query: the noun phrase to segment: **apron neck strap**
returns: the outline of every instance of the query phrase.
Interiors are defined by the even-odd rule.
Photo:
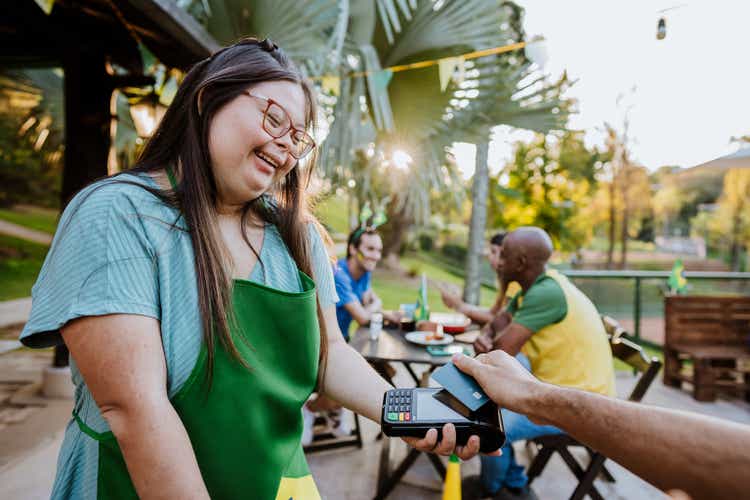
[[[175,175],[172,167],[167,165],[166,169],[166,173],[168,177],[171,186],[173,190],[177,190],[177,183]]]

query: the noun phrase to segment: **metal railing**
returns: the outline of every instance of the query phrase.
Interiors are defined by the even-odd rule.
[[[580,279],[591,279],[600,280],[604,279],[615,280],[633,280],[632,306],[633,322],[633,335],[639,342],[656,347],[662,346],[641,338],[641,323],[643,304],[643,280],[660,280],[659,288],[662,296],[667,291],[667,281],[671,275],[671,271],[647,271],[625,270],[563,270],[562,273],[573,280]],[[750,272],[715,272],[687,271],[682,273],[689,283],[699,280],[730,281],[740,281],[750,283]],[[596,303],[598,297],[589,297]]]
[[[661,345],[643,338],[641,325],[644,311],[644,294],[647,301],[647,312],[652,316],[663,316],[663,296],[667,289],[667,281],[671,275],[672,271],[604,270],[579,270],[568,269],[559,271],[570,278],[594,302],[601,313],[608,314],[621,319],[628,313],[632,314],[633,326],[632,335],[640,343],[661,350]],[[741,295],[750,295],[750,272],[718,272],[686,271],[683,275],[688,280],[689,294],[724,295],[728,294]],[[587,290],[585,280],[593,280],[597,281],[610,280],[629,282],[628,287],[632,285],[632,293],[628,298],[629,290],[619,290],[614,299],[615,311],[610,297],[603,297],[594,290]],[[447,271],[461,278],[465,278],[465,271],[450,260],[434,255],[419,255],[424,259],[440,266]],[[742,286],[731,289],[711,286],[711,281],[729,281],[740,282]],[[480,279],[482,286],[497,291],[496,282],[485,273]],[[643,287],[646,281],[656,282],[651,286]]]

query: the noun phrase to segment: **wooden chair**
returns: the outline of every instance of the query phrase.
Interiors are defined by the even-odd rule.
[[[529,441],[537,448],[537,453],[530,465],[527,472],[529,484],[540,475],[553,454],[557,452],[580,482],[570,497],[571,500],[581,499],[587,494],[594,500],[603,499],[593,482],[600,473],[610,482],[615,482],[614,478],[605,467],[606,457],[600,453],[587,447],[572,437],[565,434],[539,437]],[[642,347],[627,338],[627,334],[613,318],[602,317],[609,338],[613,356],[627,364],[640,374],[638,381],[629,396],[628,401],[640,402],[661,368],[662,362],[657,358],[647,356]],[[588,452],[590,460],[587,466],[580,464],[568,449],[572,447],[582,447]]]
[[[692,383],[694,398],[699,401],[714,401],[718,391],[731,392],[750,401],[750,296],[676,296],[665,296],[665,335],[664,354],[665,358],[664,385],[681,388],[682,382]]]
[[[326,417],[317,414],[313,426],[313,439],[311,443],[303,447],[304,453],[310,453],[352,446],[361,449],[363,444],[360,427],[359,415],[354,412],[355,427],[348,436],[336,436],[328,429]]]

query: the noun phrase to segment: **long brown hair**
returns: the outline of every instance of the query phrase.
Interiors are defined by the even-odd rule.
[[[209,383],[214,361],[214,350],[217,339],[237,361],[245,365],[231,337],[230,326],[233,321],[231,297],[232,280],[224,266],[226,251],[218,234],[216,209],[217,191],[209,153],[209,130],[213,118],[220,109],[252,85],[268,81],[287,81],[299,84],[304,92],[307,105],[305,126],[314,128],[316,104],[312,88],[282,50],[268,40],[248,38],[220,50],[208,58],[198,63],[188,72],[158,127],[146,145],[133,171],[152,172],[173,168],[179,180],[175,189],[158,192],[161,199],[179,209],[190,233],[195,257],[198,294],[204,340],[207,346]],[[314,221],[308,209],[305,195],[316,160],[314,150],[305,162],[294,167],[273,191],[258,199],[247,202],[243,208],[241,220],[243,239],[252,248],[244,227],[251,212],[276,225],[298,268],[312,277],[312,268],[307,224]],[[325,326],[318,303],[318,314],[320,326],[320,355],[319,386],[325,371],[327,348]]]

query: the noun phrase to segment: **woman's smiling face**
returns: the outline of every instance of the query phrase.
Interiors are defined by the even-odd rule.
[[[270,81],[253,85],[247,89],[252,96],[245,93],[239,95],[218,111],[211,122],[209,137],[209,147],[213,172],[217,187],[220,209],[232,207],[237,208],[267,192],[273,185],[296,166],[297,161],[290,152],[292,145],[291,135],[287,133],[275,139],[262,128],[268,98],[281,106],[289,116],[293,127],[300,130],[306,130],[306,115],[307,105],[304,92],[299,84],[287,81]]]

